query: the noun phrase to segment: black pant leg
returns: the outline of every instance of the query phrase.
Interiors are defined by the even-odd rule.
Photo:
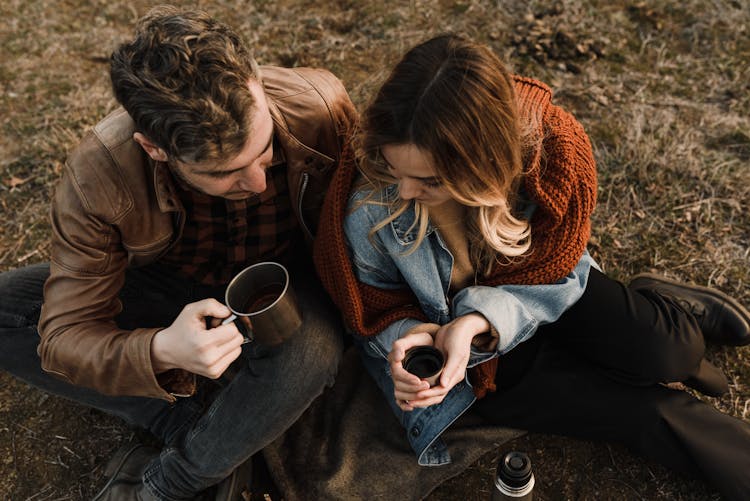
[[[705,351],[705,343],[699,327],[694,318],[676,305],[654,295],[646,295],[629,289],[623,284],[592,268],[586,290],[581,299],[556,322],[539,329],[539,333],[552,332],[551,339],[564,345],[570,350],[611,371],[611,375],[631,384],[646,385],[658,382],[683,381],[697,372]]]
[[[534,432],[551,433],[585,439],[620,442],[638,454],[661,463],[674,470],[689,475],[701,475],[729,499],[750,499],[750,424],[722,413],[683,391],[672,390],[659,385],[639,387],[609,378],[601,368],[574,354],[549,339],[554,334],[549,332],[537,338],[539,348],[534,359],[521,352],[501,358],[498,376],[499,391],[476,402],[474,410],[490,422]]]

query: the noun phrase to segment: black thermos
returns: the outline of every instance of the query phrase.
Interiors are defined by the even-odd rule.
[[[492,501],[501,501],[505,500],[522,501],[531,501],[533,498],[533,489],[535,481],[531,466],[531,462],[529,458],[525,453],[512,451],[507,453],[502,456],[498,464],[492,493]]]

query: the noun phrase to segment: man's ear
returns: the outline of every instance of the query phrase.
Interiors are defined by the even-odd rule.
[[[134,142],[135,140],[153,160],[161,162],[167,162],[168,158],[166,152],[149,140],[146,136],[139,132],[135,132],[133,135]]]

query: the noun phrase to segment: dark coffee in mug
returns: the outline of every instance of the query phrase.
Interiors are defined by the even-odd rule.
[[[228,284],[225,294],[225,304],[233,313],[222,321],[223,325],[233,322],[245,339],[245,343],[254,341],[267,346],[274,346],[282,343],[298,331],[302,323],[302,313],[290,282],[288,271],[283,265],[273,262],[261,262],[249,266],[236,275]]]
[[[438,349],[431,346],[419,346],[407,350],[406,355],[402,363],[405,370],[415,375],[421,379],[428,379],[438,374],[442,370],[444,362],[444,358],[442,354]]]
[[[244,313],[256,313],[270,306],[280,297],[284,290],[285,285],[281,283],[273,283],[262,286],[249,297],[243,310]]]
[[[404,369],[420,378],[426,378],[436,373],[441,367],[440,361],[434,356],[430,354],[412,358]]]

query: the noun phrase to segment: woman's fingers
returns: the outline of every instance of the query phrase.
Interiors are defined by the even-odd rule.
[[[400,364],[404,358],[406,351],[412,347],[426,345],[433,346],[433,338],[429,333],[421,332],[410,334],[395,341],[392,345],[391,351],[388,356],[388,360],[392,364],[396,363]]]
[[[427,407],[441,403],[445,397],[444,393],[443,395],[436,396],[429,398],[410,400],[408,401],[408,405],[413,408],[422,408]]]
[[[409,401],[399,400],[396,401],[400,409],[406,412],[409,412],[414,410],[414,408],[410,403]]]
[[[412,405],[416,405],[418,402],[433,401],[440,402],[449,392],[451,388],[440,386],[423,388],[417,391],[402,391],[397,389],[393,392],[397,401],[409,401]],[[427,384],[424,380],[423,383]]]
[[[418,379],[414,382],[406,382],[398,381],[394,379],[394,390],[399,392],[406,393],[410,393],[415,394],[421,391],[429,388],[429,383]]]
[[[440,385],[444,387],[451,388],[462,379],[465,373],[468,360],[462,356],[452,356],[448,355],[442,374],[440,376]]]
[[[404,369],[401,362],[395,362],[390,364],[391,374],[395,386],[402,386],[415,387],[419,390],[430,386],[427,382],[422,380],[417,376],[409,372]]]

